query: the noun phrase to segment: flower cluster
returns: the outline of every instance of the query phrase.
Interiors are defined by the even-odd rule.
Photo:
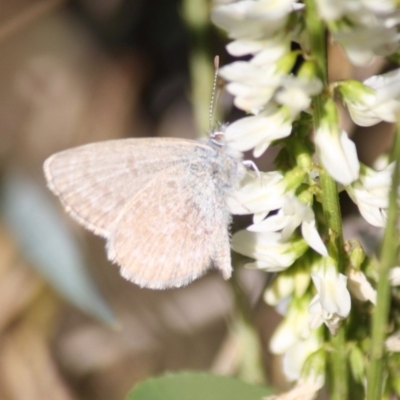
[[[347,108],[352,119],[358,126],[370,126],[383,121],[395,123],[400,111],[400,69],[384,74],[371,77],[363,82],[349,80],[328,84],[313,57],[307,15],[309,2],[290,0],[240,0],[227,4],[217,5],[212,12],[212,21],[227,31],[232,40],[227,46],[227,52],[242,59],[220,68],[220,76],[227,82],[226,89],[233,96],[235,106],[248,114],[226,127],[225,136],[229,146],[240,151],[252,151],[254,157],[260,157],[270,146],[279,145],[280,149],[275,160],[276,171],[256,173],[249,171],[229,204],[233,214],[253,214],[253,222],[248,228],[233,234],[232,249],[253,259],[247,266],[278,274],[266,291],[263,299],[269,304],[283,310],[284,318],[274,334],[270,344],[271,353],[283,355],[283,369],[288,380],[298,380],[293,393],[304,388],[304,381],[311,389],[311,399],[325,381],[325,367],[321,361],[326,358],[323,330],[325,325],[334,337],[352,316],[352,304],[374,307],[377,302],[376,283],[379,278],[358,246],[332,250],[332,244],[342,232],[333,232],[327,222],[322,181],[327,176],[350,195],[365,220],[376,227],[385,227],[389,205],[388,198],[395,164],[389,162],[374,168],[365,166],[359,161],[355,144],[340,126],[336,101],[338,97]],[[364,64],[377,55],[395,55],[399,48],[397,28],[400,13],[394,0],[373,1],[369,0],[315,0],[317,17],[335,40],[341,45],[351,62],[357,65]],[[355,344],[349,356],[359,361],[360,345]],[[400,280],[397,266],[390,277],[393,286]],[[354,378],[364,384],[359,373],[353,370]],[[345,260],[338,261],[340,251]]]
[[[335,41],[341,45],[351,62],[355,65],[363,66],[368,63],[377,55],[386,56],[391,55],[399,49],[399,34],[396,28],[400,22],[399,16],[396,7],[397,5],[395,0],[382,0],[378,1],[370,0],[340,0],[336,1],[324,0],[316,0],[320,16],[326,21],[330,31]]]
[[[251,56],[250,61],[236,61],[220,69],[220,76],[229,82],[226,90],[233,95],[236,107],[254,115],[240,120],[227,127],[226,136],[235,148],[242,151],[252,149],[256,157],[262,155],[272,142],[290,135],[293,121],[303,111],[310,107],[311,97],[322,90],[322,83],[310,70],[310,63],[305,63],[295,76],[291,72],[299,52],[290,50],[291,35],[296,33],[288,28],[292,17],[296,18],[303,6],[295,0],[286,0],[280,1],[262,0],[260,1],[241,1],[215,7],[212,13],[212,19],[215,24],[227,30],[229,35],[234,41],[227,45],[227,51],[234,56]]]
[[[372,126],[382,121],[391,122],[396,122],[396,114],[400,109],[400,68],[381,75],[372,76],[362,82],[351,80],[336,83],[340,97],[347,107],[351,117],[356,124],[360,126]]]
[[[371,225],[378,227],[385,227],[388,203],[388,195],[393,173],[394,163],[388,163],[378,166],[374,169],[360,164],[354,144],[348,137],[347,133],[338,129],[336,108],[333,102],[327,101],[325,108],[325,117],[316,133],[315,142],[322,164],[336,181],[344,185],[346,190],[351,198],[358,207],[361,214]],[[360,126],[370,126],[383,121],[390,122],[395,122],[400,109],[400,68],[381,75],[372,76],[363,82],[351,80],[339,82],[332,85],[346,106],[353,121]]]

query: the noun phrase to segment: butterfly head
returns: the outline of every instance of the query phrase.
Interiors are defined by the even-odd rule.
[[[215,145],[219,147],[221,147],[225,146],[226,142],[225,137],[225,133],[226,125],[222,124],[215,129],[210,132],[209,136],[209,140]]]

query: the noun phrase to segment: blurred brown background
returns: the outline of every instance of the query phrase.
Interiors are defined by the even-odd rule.
[[[183,17],[183,4],[177,0],[100,0],[62,1],[0,0],[0,169],[4,182],[16,183],[10,171],[16,171],[26,181],[16,199],[26,198],[37,189],[57,211],[60,224],[75,240],[73,244],[89,268],[93,285],[112,309],[120,329],[110,328],[104,321],[113,324],[101,303],[93,303],[95,318],[89,316],[67,301],[49,282],[48,274],[58,274],[67,280],[68,275],[52,257],[46,260],[54,269],[46,274],[38,273],[37,258],[30,257],[24,246],[42,250],[46,259],[46,243],[33,233],[28,244],[21,242],[7,221],[7,208],[0,216],[0,400],[23,400],[122,399],[134,384],[149,376],[180,369],[210,369],[217,373],[235,373],[240,366],[240,336],[235,330],[234,297],[230,283],[224,282],[218,274],[212,273],[186,288],[168,291],[154,291],[142,289],[121,279],[116,268],[106,260],[103,240],[85,232],[63,213],[57,201],[45,188],[41,164],[51,153],[84,143],[115,138],[147,136],[171,136],[195,138],[198,134],[190,100],[192,74],[189,61],[204,43],[195,36]],[[267,353],[268,340],[280,317],[260,299],[266,276],[256,271],[240,271],[238,280],[254,313],[254,319],[260,333],[261,356],[271,380],[280,383],[278,364]],[[385,124],[356,132],[343,111],[343,125],[356,141],[361,159],[367,163],[373,162],[377,154],[390,147],[390,129]],[[380,60],[363,69],[354,70],[346,61],[339,48],[331,47],[331,76],[333,81],[351,76],[362,79],[387,67]],[[223,51],[224,36],[207,26],[204,31],[206,54],[211,62],[213,54],[220,54],[224,63],[230,60]],[[48,211],[39,205],[30,210],[22,225],[28,232],[35,232]],[[259,164],[261,169],[269,168],[271,156],[267,155]],[[28,216],[34,213],[40,223],[35,226]],[[22,215],[15,201],[11,201],[16,215]],[[2,191],[9,193],[9,186],[3,184]],[[198,5],[207,8],[207,1]]]

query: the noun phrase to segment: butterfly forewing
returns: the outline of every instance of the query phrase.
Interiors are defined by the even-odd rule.
[[[107,141],[89,144],[54,154],[44,163],[44,170],[50,189],[59,196],[66,210],[85,227],[104,237],[108,237],[122,209],[129,200],[161,172],[180,164],[187,163],[197,150],[208,151],[207,146],[197,142],[189,140],[170,138],[148,138],[144,139],[131,139]]]

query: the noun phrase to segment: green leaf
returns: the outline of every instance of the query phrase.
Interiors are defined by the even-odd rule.
[[[272,394],[272,389],[265,386],[261,386],[247,383],[231,377],[214,375],[202,372],[184,372],[180,373],[172,374],[156,378],[152,378],[137,385],[129,394],[126,400],[245,400],[260,400],[267,395]]]

